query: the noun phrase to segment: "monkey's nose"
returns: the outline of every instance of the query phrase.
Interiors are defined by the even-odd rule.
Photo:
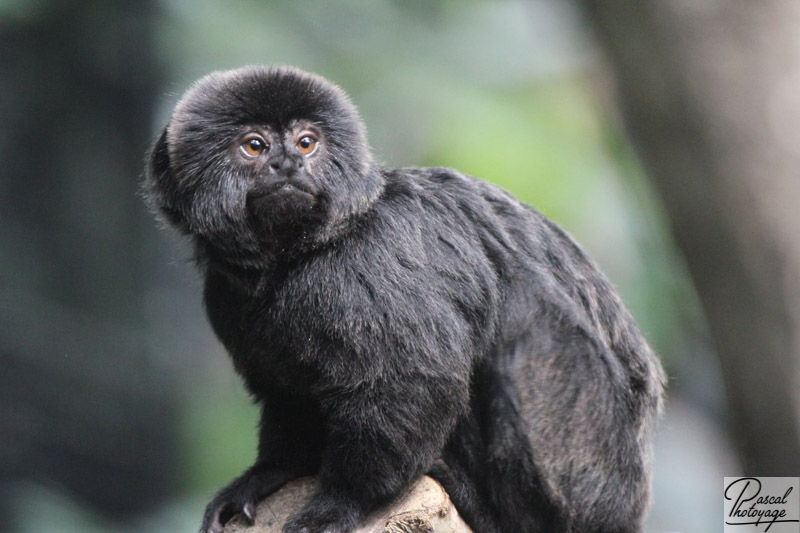
[[[290,174],[294,172],[299,168],[302,167],[302,161],[297,161],[291,157],[278,156],[269,160],[268,164],[272,172],[279,174]]]

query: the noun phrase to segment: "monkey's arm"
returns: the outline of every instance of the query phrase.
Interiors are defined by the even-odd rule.
[[[319,474],[321,486],[307,506],[288,521],[284,528],[284,533],[315,532],[344,532],[357,525],[370,510],[395,497],[418,477],[424,474],[439,455],[456,421],[460,407],[466,403],[467,388],[465,383],[457,379],[405,374],[381,379],[364,381],[354,388],[329,390],[322,403],[326,420],[327,438]]]
[[[319,455],[322,441],[319,434],[318,414],[305,401],[279,396],[275,396],[262,402],[262,413],[258,455],[254,465],[218,492],[206,508],[201,533],[217,533],[221,531],[234,514],[241,513],[252,525],[257,503],[291,480],[316,473],[319,465]]]

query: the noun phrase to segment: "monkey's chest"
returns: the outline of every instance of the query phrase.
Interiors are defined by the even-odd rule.
[[[274,293],[260,294],[258,298],[244,298],[238,294],[227,291],[206,290],[206,308],[211,325],[232,359],[236,370],[244,380],[251,393],[260,398],[278,389],[283,389],[302,393],[311,389],[316,381],[316,370],[308,363],[307,352],[310,348],[304,337],[302,319],[295,313],[287,314],[286,307]]]
[[[397,344],[389,340],[411,335],[392,334],[391,319],[395,310],[388,299],[380,298],[343,265],[326,259],[322,256],[291,269],[277,270],[261,279],[261,290],[238,291],[222,280],[218,283],[209,279],[206,288],[206,307],[214,329],[232,357],[235,367],[254,395],[269,393],[271,389],[280,388],[313,395],[317,387],[324,389],[338,386],[352,375],[376,375],[383,360],[374,356]],[[403,316],[410,317],[412,313],[406,311]]]
[[[344,290],[330,291],[308,291],[288,290],[242,307],[243,312],[238,313],[236,329],[238,333],[226,343],[238,371],[255,395],[261,389],[281,389],[311,396],[361,375],[376,375],[383,360],[374,355],[386,352],[386,327],[375,315],[384,316],[361,302],[347,297]]]
[[[228,348],[237,371],[245,381],[250,391],[257,396],[280,390],[292,391],[296,394],[309,394],[317,379],[317,369],[309,363],[306,352],[309,348],[299,328],[290,326],[262,308],[261,316],[244,316],[240,318],[239,336]]]

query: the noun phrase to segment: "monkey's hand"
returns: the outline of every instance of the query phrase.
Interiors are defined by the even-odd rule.
[[[262,465],[256,464],[219,491],[206,508],[200,533],[221,533],[226,523],[237,513],[241,513],[250,525],[254,524],[256,505],[259,501],[274,492],[287,482],[296,477],[288,472]]]

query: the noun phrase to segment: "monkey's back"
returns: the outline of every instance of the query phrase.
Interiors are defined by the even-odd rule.
[[[490,494],[500,527],[540,527],[520,509],[534,509],[530,500],[545,497],[554,502],[554,507],[534,510],[541,515],[553,514],[554,525],[566,519],[576,531],[592,531],[592,524],[602,524],[601,531],[634,531],[644,513],[649,491],[649,436],[659,412],[664,378],[661,366],[608,281],[575,242],[551,221],[498,188],[446,168],[404,169],[389,174],[385,200],[423,211],[418,220],[429,266],[447,286],[434,294],[446,299],[470,326],[475,353],[470,412],[447,448],[452,468],[463,468],[466,476],[489,481],[473,490]],[[476,441],[483,450],[483,457],[476,457]]]

